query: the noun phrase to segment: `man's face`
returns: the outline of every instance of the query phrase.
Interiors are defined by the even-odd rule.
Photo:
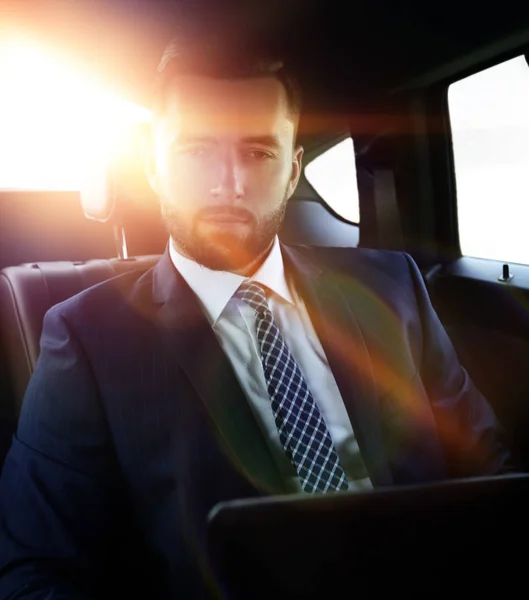
[[[181,76],[174,81],[164,115],[156,120],[154,132],[154,158],[150,181],[160,198],[163,218],[177,250],[182,254],[211,269],[246,272],[259,262],[269,248],[280,226],[288,200],[294,192],[300,175],[302,147],[294,148],[294,124],[289,114],[285,89],[279,81],[271,77],[234,80],[223,80],[193,76]]]

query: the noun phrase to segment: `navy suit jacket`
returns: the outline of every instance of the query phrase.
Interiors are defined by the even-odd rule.
[[[26,393],[16,435],[4,466],[0,486],[0,598],[62,599],[136,597],[163,598],[198,598],[214,589],[204,541],[207,513],[218,501],[286,492],[269,449],[230,365],[191,291],[166,254],[146,274],[130,273],[102,283],[52,308],[45,317],[39,361]],[[305,301],[339,387],[374,486],[418,483],[472,475],[495,474],[505,470],[510,455],[500,440],[500,430],[492,410],[461,367],[452,346],[431,305],[420,273],[411,258],[403,253],[354,249],[283,248],[285,264]]]

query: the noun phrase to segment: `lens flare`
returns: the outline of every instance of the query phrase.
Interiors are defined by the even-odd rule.
[[[19,36],[9,36],[0,43],[0,79],[2,91],[0,98],[0,188],[78,190],[86,180],[95,181],[126,140],[131,125],[150,121],[149,111],[124,100],[110,91],[105,91],[80,70],[54,56],[47,50]]]

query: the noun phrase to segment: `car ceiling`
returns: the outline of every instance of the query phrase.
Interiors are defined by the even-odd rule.
[[[9,4],[3,3],[6,24],[37,38],[120,90],[130,99],[142,105],[149,106],[152,77],[164,46],[174,30],[182,22],[201,27],[213,25],[224,29],[228,36],[254,41],[261,40],[278,48],[296,68],[312,102],[335,107],[352,96],[361,97],[400,86],[497,41],[517,34],[529,41],[529,5],[508,0],[494,4],[448,0],[440,2],[413,2],[409,0],[372,0],[363,2],[323,0],[223,0],[219,1],[193,0],[171,2],[164,0],[9,0]]]

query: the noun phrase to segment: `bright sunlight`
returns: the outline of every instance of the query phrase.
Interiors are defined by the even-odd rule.
[[[127,130],[132,124],[146,122],[150,119],[150,112],[103,90],[76,69],[22,38],[13,36],[0,42],[0,82],[2,91],[0,98],[0,189],[79,190],[85,181],[103,173],[108,162],[115,154],[126,138]]]

